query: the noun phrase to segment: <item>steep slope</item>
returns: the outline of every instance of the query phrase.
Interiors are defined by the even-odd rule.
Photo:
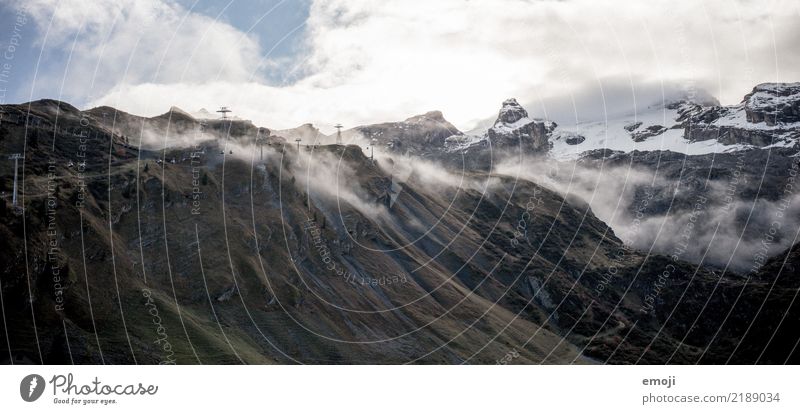
[[[203,149],[186,148],[151,154],[122,144],[103,124],[70,107],[60,106],[59,115],[83,130],[60,130],[47,102],[39,112],[39,126],[0,125],[0,150],[20,153],[28,139],[22,188],[24,213],[17,215],[3,198],[0,247],[8,255],[1,273],[5,339],[0,353],[14,360],[59,363],[493,363],[514,354],[513,363],[621,363],[768,362],[797,361],[787,346],[797,339],[796,317],[767,346],[746,329],[753,318],[766,318],[772,324],[793,305],[798,283],[770,263],[757,278],[712,271],[677,259],[641,253],[628,247],[582,201],[564,196],[516,176],[479,172],[456,174],[414,159],[402,160],[412,172],[400,175],[387,159],[369,160],[358,146],[296,147],[280,139],[267,139],[263,161],[255,146],[243,146],[234,153],[220,151],[228,142],[208,141]],[[8,194],[12,172],[6,163],[0,171],[2,189]],[[36,147],[29,141],[33,133],[42,135]],[[2,107],[8,114],[22,108]],[[162,157],[176,162],[156,163]]]
[[[358,147],[322,147],[329,157],[340,157],[355,173],[358,198],[339,204],[320,191],[306,192],[300,172],[303,156],[275,142],[267,164],[250,165],[235,158],[223,163],[214,149],[198,156],[202,166],[197,172],[190,161],[158,165],[150,160],[114,160],[108,170],[101,137],[91,139],[93,166],[81,177],[65,167],[74,140],[59,136],[55,154],[41,148],[41,158],[31,158],[26,168],[25,216],[6,215],[2,224],[7,251],[14,252],[2,277],[11,355],[34,361],[116,363],[177,361],[182,363],[287,362],[323,363],[344,362],[463,362],[486,344],[476,362],[492,362],[509,352],[509,344],[524,342],[524,333],[538,329],[534,322],[515,318],[507,309],[472,291],[460,278],[472,281],[484,278],[499,253],[493,250],[480,254],[480,266],[464,264],[480,243],[474,230],[455,245],[449,242],[466,217],[460,209],[447,216],[448,199],[408,184],[396,203],[398,218],[375,213],[385,197],[390,179],[367,160]],[[558,361],[581,360],[573,347],[545,329],[535,343],[520,352],[520,362],[541,360],[546,354]],[[56,156],[54,191],[47,177],[34,173],[43,159]],[[482,208],[484,218],[500,215],[503,204],[500,199]],[[482,194],[471,190],[459,203],[476,204]],[[503,286],[489,278],[481,289],[499,293]],[[425,236],[422,219],[442,222]],[[47,196],[59,200],[55,207],[47,207]],[[504,333],[497,330],[509,323],[513,329]],[[328,268],[332,257],[337,267]]]

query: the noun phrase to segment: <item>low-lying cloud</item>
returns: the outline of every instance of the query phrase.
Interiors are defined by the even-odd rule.
[[[574,162],[508,159],[495,167],[497,173],[515,176],[541,184],[565,196],[578,196],[589,204],[594,214],[609,225],[624,243],[642,251],[668,255],[676,255],[679,259],[729,269],[743,273],[751,271],[760,251],[771,257],[790,247],[800,224],[800,194],[791,194],[777,201],[736,199],[725,203],[726,189],[720,182],[708,181],[706,191],[686,196],[679,195],[685,189],[681,183],[654,175],[654,171],[638,167],[590,167]],[[674,194],[667,211],[652,211],[651,207],[659,197]]]

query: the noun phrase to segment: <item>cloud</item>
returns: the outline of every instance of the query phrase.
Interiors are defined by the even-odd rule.
[[[77,79],[71,83],[77,95],[100,61],[89,104],[111,104],[131,112],[154,116],[174,104],[192,110],[199,107],[232,106],[239,115],[271,128],[289,128],[309,121],[327,128],[338,122],[351,125],[400,119],[437,108],[456,125],[466,131],[494,113],[503,99],[513,96],[535,105],[536,112],[562,116],[602,116],[564,105],[564,97],[600,96],[601,106],[631,105],[624,96],[642,87],[655,97],[663,81],[668,89],[677,85],[707,89],[725,103],[736,103],[756,82],[800,80],[800,57],[795,49],[800,30],[796,23],[800,6],[788,1],[753,2],[713,0],[611,3],[594,1],[464,0],[416,1],[316,0],[311,3],[302,50],[294,59],[272,59],[253,35],[166,1],[92,2],[89,7],[75,0],[33,0],[35,15],[43,28],[53,9],[58,10],[53,30],[61,40],[47,46],[67,47],[76,32],[81,32],[69,70]],[[298,81],[284,85],[271,85],[265,80],[269,71],[304,74]],[[610,81],[618,93],[603,93]]]
[[[615,166],[589,167],[579,162],[547,161],[509,157],[496,165],[495,172],[539,183],[569,198],[577,196],[589,204],[594,215],[606,223],[624,243],[641,251],[669,255],[677,254],[681,260],[726,268],[744,274],[751,270],[756,256],[766,244],[768,256],[776,255],[792,245],[794,235],[800,226],[800,194],[795,194],[778,201],[770,201],[762,198],[755,200],[739,196],[728,205],[720,200],[726,200],[726,186],[716,181],[708,181],[708,191],[702,193],[706,201],[699,203],[697,197],[673,199],[668,212],[648,212],[648,206],[658,201],[659,194],[668,194],[682,187],[676,178],[667,178],[653,170],[636,167]],[[777,226],[773,235],[770,229]]]
[[[122,108],[141,109],[126,102],[128,97],[112,93],[141,85],[159,85],[166,86],[200,84],[216,79],[223,79],[228,82],[245,83],[258,73],[252,68],[261,58],[261,49],[255,37],[225,23],[188,10],[175,3],[166,1],[146,0],[83,1],[78,0],[29,0],[27,10],[41,29],[40,45],[49,51],[66,55],[65,64],[53,67],[44,65],[39,68],[43,73],[36,85],[38,91],[59,91],[63,82],[64,94],[78,100],[118,105]],[[160,102],[147,112],[158,111],[165,112],[169,101],[163,95],[152,98]]]

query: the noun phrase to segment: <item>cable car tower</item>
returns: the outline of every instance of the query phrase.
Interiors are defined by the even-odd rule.
[[[17,200],[17,192],[18,184],[17,186],[18,176],[18,161],[22,158],[22,154],[18,153],[14,153],[9,156],[9,160],[14,160],[14,175],[13,190],[12,203],[12,207],[16,209],[18,207]]]
[[[263,161],[263,147],[267,140],[267,138],[261,135],[260,128],[257,133],[256,140],[256,144],[260,150],[260,161]]]
[[[223,120],[228,119],[227,114],[228,113],[232,112],[228,107],[224,106],[223,106],[218,110],[215,112],[220,113],[222,114],[222,118]]]
[[[372,139],[369,147],[370,151],[370,159],[373,164],[374,164],[374,147],[377,143],[378,142],[377,139]]]
[[[342,125],[337,123],[334,127],[337,128],[337,133],[336,144],[338,145],[342,144],[341,129],[343,127]]]

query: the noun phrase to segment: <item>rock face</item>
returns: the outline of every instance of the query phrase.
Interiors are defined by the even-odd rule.
[[[501,159],[506,154],[510,152],[517,154],[534,155],[540,155],[547,154],[553,146],[552,140],[568,140],[568,145],[578,145],[586,139],[581,134],[560,134],[556,137],[553,133],[557,125],[551,121],[530,118],[527,112],[514,98],[505,100],[492,127],[482,134],[462,134],[450,136],[445,139],[444,151],[433,154],[435,159],[449,167],[485,171],[491,170],[493,164]]]
[[[566,138],[566,143],[569,145],[577,145],[585,141],[585,137],[581,135],[575,134],[567,137]]]
[[[752,145],[758,147],[764,147],[774,143],[778,133],[782,134],[787,131],[774,131],[755,129],[740,128],[733,126],[710,126],[706,124],[688,125],[685,130],[686,137],[692,141],[697,141],[716,140],[725,145],[732,145],[739,144]]]
[[[528,118],[528,113],[515,99],[511,98],[503,102],[502,107],[494,124],[487,132],[487,137],[492,145],[501,147],[520,146],[533,152],[541,152],[549,150],[550,146],[548,135],[557,125],[553,122]]]
[[[680,108],[678,121],[682,121],[685,130],[685,139],[692,141],[716,140],[726,145],[741,144],[762,147],[775,144],[790,145],[800,137],[800,83],[766,83],[755,86],[751,93],[747,94],[739,105],[725,107],[721,106],[702,107],[698,106],[688,106]]]
[[[495,124],[496,125],[500,123],[505,124],[513,124],[524,118],[528,118],[528,113],[513,97],[504,101]]]
[[[644,123],[640,121],[636,121],[638,122],[632,122],[628,124],[627,124],[623,127],[626,131],[631,132],[632,132],[638,128]]]
[[[765,122],[766,125],[773,126],[779,124],[800,122],[800,83],[766,83],[755,86],[751,93],[745,96],[744,101],[744,107],[747,121],[751,123],[756,123]]]
[[[641,142],[645,140],[654,136],[658,136],[667,130],[667,128],[661,125],[651,125],[641,131],[631,133],[632,139],[636,142]]]
[[[390,122],[356,127],[351,131],[342,132],[345,139],[349,138],[353,132],[369,140],[374,140],[377,145],[392,152],[420,156],[430,156],[445,150],[445,141],[448,137],[464,135],[458,129],[445,119],[441,111],[431,111],[424,114],[414,116],[399,122]]]

